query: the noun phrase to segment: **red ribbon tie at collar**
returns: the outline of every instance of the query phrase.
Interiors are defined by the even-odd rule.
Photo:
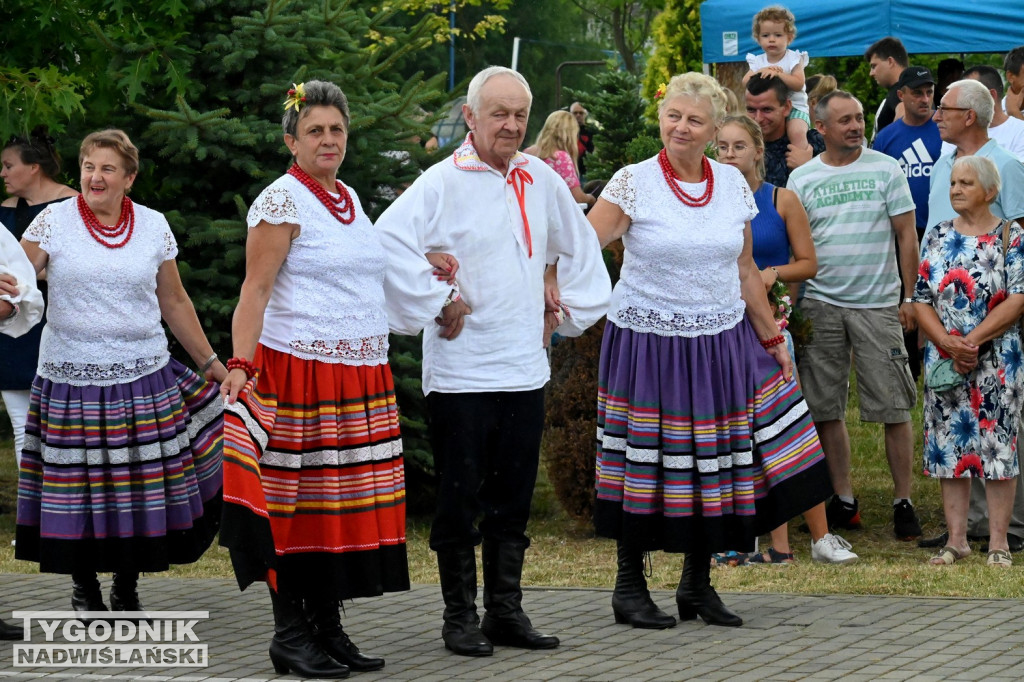
[[[528,251],[528,257],[532,258],[532,240],[528,218],[525,203],[525,184],[533,184],[533,179],[531,175],[522,168],[517,166],[511,170],[506,183],[512,185],[515,194],[518,201],[524,225],[525,240]]]

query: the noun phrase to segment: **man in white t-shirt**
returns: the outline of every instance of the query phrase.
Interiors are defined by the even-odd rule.
[[[862,421],[884,423],[886,454],[894,484],[894,532],[899,539],[911,539],[922,534],[910,497],[914,444],[910,410],[916,402],[916,387],[909,370],[902,332],[917,326],[909,297],[899,304],[901,277],[907,294],[914,289],[918,264],[914,203],[905,174],[895,159],[861,145],[865,126],[862,104],[848,92],[835,91],[824,96],[815,107],[816,129],[824,136],[826,151],[792,172],[788,184],[806,208],[818,261],[817,275],[808,281],[801,308],[815,330],[798,363],[803,389],[829,466],[835,495],[826,509],[830,527],[855,528],[860,527],[859,505],[853,493],[850,471],[850,444],[845,418],[852,350],[856,370]],[[900,269],[896,263],[894,234],[899,245]]]
[[[997,69],[986,65],[979,65],[966,70],[962,78],[981,82],[990,92],[994,101],[993,117],[988,129],[988,136],[1020,160],[1024,161],[1024,120],[1008,116],[1003,109],[1002,103],[1004,96],[1004,89],[1002,79]],[[942,154],[952,153],[957,148],[952,143],[944,142],[942,146]]]

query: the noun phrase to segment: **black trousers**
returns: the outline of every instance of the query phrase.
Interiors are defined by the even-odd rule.
[[[426,398],[430,423],[430,435],[438,481],[437,509],[430,536],[430,546],[434,551],[478,545],[484,537],[499,543],[530,544],[525,532],[538,470],[540,446],[544,420],[544,389],[530,391],[471,393],[430,393]],[[478,530],[475,523],[482,514]]]

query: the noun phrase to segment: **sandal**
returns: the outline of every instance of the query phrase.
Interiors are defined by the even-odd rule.
[[[1009,551],[1000,549],[988,551],[987,565],[990,566],[1002,568],[1007,568],[1012,567],[1013,563],[1012,557]]]
[[[778,551],[773,547],[769,547],[766,551],[753,554],[748,556],[747,564],[768,564],[787,565],[796,563],[793,553],[783,553]]]
[[[940,550],[936,555],[929,559],[929,565],[941,566],[950,565],[963,558],[967,555],[956,548],[948,545]]]
[[[745,553],[741,553],[731,550],[724,553],[716,553],[711,555],[711,567],[723,567],[727,566],[732,567],[746,565],[749,555]]]

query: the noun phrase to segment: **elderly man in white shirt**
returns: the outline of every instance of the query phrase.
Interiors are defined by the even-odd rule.
[[[42,292],[38,289],[34,269],[16,238],[7,230],[0,227],[0,333],[15,337],[23,335],[41,320],[44,307]],[[24,638],[23,627],[0,620],[0,640],[15,640]],[[16,458],[20,457],[20,453],[16,453]]]
[[[561,178],[538,158],[520,152],[533,95],[521,74],[503,67],[489,67],[470,82],[464,114],[471,131],[454,155],[430,168],[406,190],[376,223],[390,261],[384,287],[391,329],[413,335],[423,330],[423,389],[427,397],[434,459],[439,481],[437,512],[431,529],[430,546],[437,554],[445,610],[442,637],[447,648],[463,656],[489,656],[495,644],[545,650],[559,646],[558,638],[535,630],[522,608],[521,571],[529,540],[525,533],[537,472],[544,417],[543,388],[550,375],[544,346],[545,322],[567,337],[577,335],[604,316],[610,296],[610,284],[598,240]],[[457,258],[456,288],[438,287],[424,253],[448,252]],[[475,605],[477,582],[474,547],[483,541],[484,617],[481,624]],[[552,293],[545,302],[544,272],[557,263],[558,302]],[[438,310],[437,318],[416,317],[419,310]]]

